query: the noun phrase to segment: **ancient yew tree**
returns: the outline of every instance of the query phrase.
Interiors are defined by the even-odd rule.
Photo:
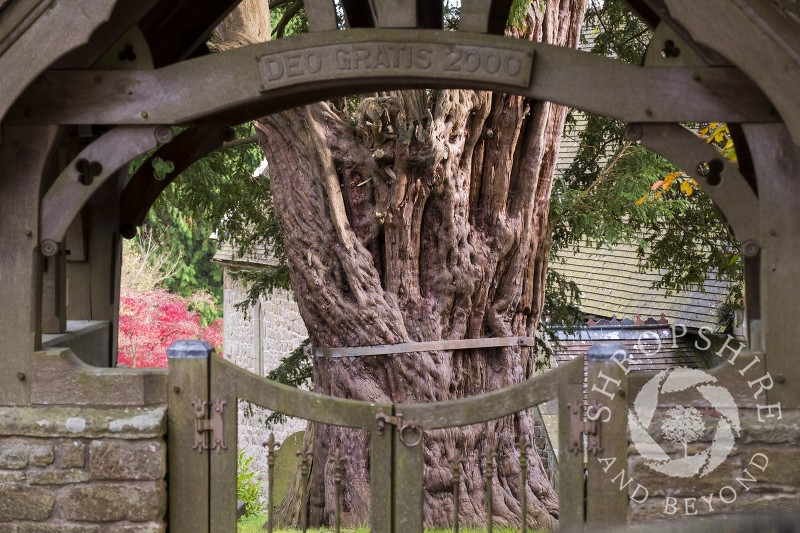
[[[564,107],[511,95],[463,90],[408,90],[322,102],[264,117],[256,122],[260,144],[268,160],[275,212],[282,231],[294,292],[313,345],[326,347],[361,346],[418,341],[533,335],[541,316],[548,255],[548,206],[557,153],[566,113]],[[530,378],[535,366],[530,348],[496,349],[315,360],[314,387],[317,392],[340,397],[387,402],[432,402],[481,394]],[[425,525],[445,525],[452,521],[452,476],[448,460],[457,448],[465,459],[461,490],[461,524],[477,524],[486,522],[482,451],[490,443],[497,451],[493,514],[497,523],[518,524],[520,474],[515,441],[521,434],[532,435],[533,421],[530,413],[522,413],[479,426],[427,432],[424,437]],[[369,520],[369,435],[360,432],[325,426],[315,426],[309,524],[332,522],[334,486],[326,465],[335,448],[342,448],[348,458],[345,479],[343,525],[361,525]],[[523,28],[508,28],[515,37],[575,47],[585,6],[583,0],[549,0],[531,6]],[[558,515],[558,498],[544,474],[537,456],[526,484],[532,527],[555,527]]]

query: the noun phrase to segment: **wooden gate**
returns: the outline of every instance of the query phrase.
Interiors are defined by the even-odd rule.
[[[592,347],[585,362],[582,356],[549,372],[513,386],[469,398],[434,403],[384,404],[335,398],[293,388],[260,377],[214,355],[211,346],[201,341],[178,341],[169,350],[169,520],[171,532],[235,532],[237,467],[237,401],[242,400],[294,417],[337,426],[361,429],[370,432],[370,464],[371,486],[371,530],[377,532],[423,532],[423,446],[419,445],[424,431],[475,424],[522,411],[555,398],[559,405],[558,471],[559,515],[561,531],[581,531],[586,523],[594,527],[624,524],[627,507],[627,491],[609,491],[598,461],[584,460],[600,453],[627,458],[626,420],[627,416],[625,350],[621,345]],[[584,388],[584,380],[589,382],[601,385]],[[585,499],[586,489],[593,497]]]

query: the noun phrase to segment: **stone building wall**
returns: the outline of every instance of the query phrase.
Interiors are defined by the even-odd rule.
[[[251,306],[246,314],[234,305],[246,299],[246,290],[242,283],[232,278],[226,266],[224,278],[224,319],[223,332],[224,342],[223,351],[226,359],[254,373],[264,376],[280,364],[281,359],[296,349],[307,336],[307,332],[291,293],[285,290],[276,290],[268,297],[262,297],[256,306]],[[284,423],[275,425],[271,430],[265,428],[264,421],[271,411],[258,407],[239,404],[238,447],[255,460],[251,465],[254,469],[264,472],[268,469],[263,445],[272,430],[277,441],[282,442],[291,434],[305,429],[306,421],[290,418]],[[260,477],[266,482],[266,474]]]
[[[95,533],[155,533],[164,531],[167,496],[165,478],[167,469],[166,450],[166,406],[145,408],[0,407],[0,533],[48,533],[52,532]]]

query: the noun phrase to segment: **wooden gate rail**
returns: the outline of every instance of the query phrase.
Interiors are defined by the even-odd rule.
[[[213,348],[205,341],[180,341],[169,347],[169,514],[171,531],[205,533],[229,530],[236,521],[236,504],[238,399],[292,416],[324,424],[362,429],[370,432],[371,528],[378,532],[423,532],[423,483],[424,446],[420,445],[424,431],[475,424],[517,413],[555,398],[559,399],[558,489],[560,504],[559,518],[561,531],[582,531],[585,524],[594,528],[624,524],[627,507],[627,492],[611,487],[599,458],[617,457],[617,465],[627,465],[627,353],[622,345],[594,345],[589,351],[585,364],[582,356],[530,380],[477,396],[443,402],[390,404],[342,399],[300,390],[257,376],[213,354]],[[588,377],[588,409],[584,416],[584,377]],[[584,479],[591,495],[584,514]],[[612,417],[597,416],[605,406],[612,412]],[[588,441],[588,452],[584,454],[584,440]]]
[[[546,373],[509,387],[472,397],[441,402],[396,404],[394,412],[401,412],[406,420],[415,422],[422,431],[436,429],[469,425],[499,418],[530,408],[555,398],[559,398],[559,408],[569,402],[580,402],[582,397],[584,373],[584,358],[581,356]],[[395,531],[423,532],[423,446],[408,447],[401,444],[398,436],[395,445],[395,466],[402,475],[394,475]],[[566,451],[573,423],[579,422],[561,412],[559,416],[560,437],[559,442],[559,501],[575,502],[580,501],[581,505],[570,510],[566,522],[561,523],[562,528],[571,527],[573,519],[576,527],[583,526],[583,454],[575,455],[577,459],[561,458],[571,453]]]
[[[229,531],[236,520],[237,432],[237,399],[245,400],[287,415],[326,424],[370,430],[371,479],[386,480],[391,478],[393,431],[378,432],[377,413],[392,414],[392,405],[331,397],[286,386],[251,373],[213,354],[213,348],[205,341],[178,341],[168,349],[169,365],[169,465],[170,477],[169,514],[171,531],[196,533]],[[375,531],[391,531],[392,502],[390,483],[371,483],[372,525]],[[201,420],[201,424],[212,429],[208,437],[198,437],[196,420],[210,416],[208,421]]]
[[[558,397],[558,390],[561,385],[569,383],[578,384],[583,383],[583,357],[581,356],[554,369],[525,381],[497,390],[471,397],[434,403],[409,403],[396,405],[395,410],[403,413],[406,419],[416,421],[423,430],[428,430],[469,425],[503,417],[509,414],[518,412]]]
[[[379,481],[391,479],[392,450],[392,431],[378,431],[377,417],[379,413],[392,414],[392,405],[376,402],[368,402],[332,397],[287,386],[254,374],[219,357],[210,357],[210,394],[227,402],[233,413],[225,417],[225,434],[231,436],[228,446],[236,450],[237,421],[236,410],[237,398],[290,416],[330,425],[361,429],[370,432],[371,480],[380,480],[370,483],[371,511],[372,527],[374,531],[391,531],[392,503],[391,484]],[[212,454],[210,474],[215,483],[211,490],[214,512],[211,517],[212,531],[223,531],[236,521],[236,493],[229,488],[236,485],[236,454]]]

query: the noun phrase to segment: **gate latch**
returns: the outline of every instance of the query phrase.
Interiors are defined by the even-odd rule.
[[[415,447],[421,442],[423,432],[418,422],[409,420],[404,420],[402,412],[398,412],[396,416],[390,416],[385,414],[381,408],[376,415],[376,418],[378,430],[377,431],[378,435],[382,435],[386,424],[397,426],[399,439],[406,447]],[[406,433],[411,430],[411,435]]]
[[[579,454],[583,448],[583,440],[585,434],[586,438],[586,446],[587,452],[596,455],[603,450],[600,444],[600,428],[601,424],[596,420],[588,420],[584,421],[582,418],[582,401],[567,404],[569,412],[570,420],[570,441],[567,448],[568,452]]]
[[[198,398],[192,402],[195,411],[195,426],[196,432],[194,445],[191,447],[201,453],[207,449],[216,450],[219,454],[223,449],[227,449],[227,445],[225,444],[223,410],[227,402],[217,399],[210,403]],[[206,433],[208,433],[208,440],[206,440]]]

